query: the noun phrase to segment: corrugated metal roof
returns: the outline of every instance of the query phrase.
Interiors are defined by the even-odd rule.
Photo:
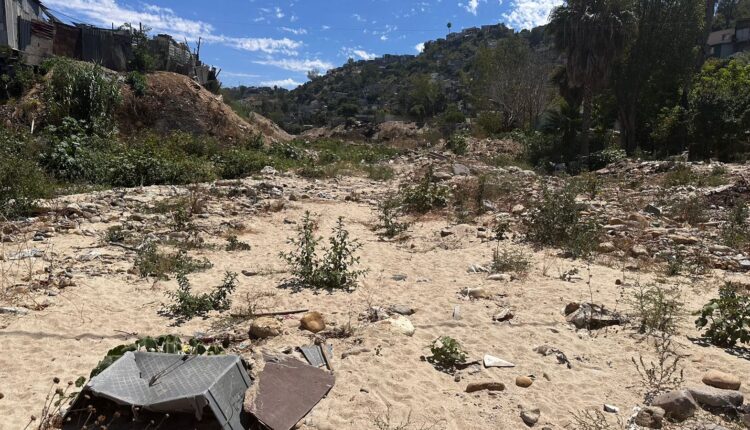
[[[717,45],[725,43],[729,43],[733,42],[733,40],[735,33],[735,29],[733,28],[731,29],[717,31],[710,33],[708,40],[708,45],[711,46]]]

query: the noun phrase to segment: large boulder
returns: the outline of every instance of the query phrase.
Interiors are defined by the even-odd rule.
[[[687,389],[690,393],[695,401],[700,405],[715,408],[722,408],[733,409],[742,405],[744,401],[744,396],[740,391],[719,389],[709,386],[696,386]]]
[[[697,404],[688,390],[675,390],[670,392],[659,395],[652,401],[652,406],[661,407],[665,412],[665,417],[680,422],[685,420],[693,416],[698,408]]]
[[[740,379],[733,375],[716,370],[710,370],[702,377],[702,382],[705,384],[716,388],[728,390],[739,390],[741,383]]]

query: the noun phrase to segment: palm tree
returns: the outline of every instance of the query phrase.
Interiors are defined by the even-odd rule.
[[[635,17],[629,6],[628,0],[568,0],[567,3],[556,8],[551,12],[549,28],[557,49],[564,53],[566,58],[566,74],[570,88],[582,88],[583,98],[581,151],[584,156],[589,156],[589,131],[591,123],[592,100],[595,95],[608,85],[611,68],[624,51],[635,23]]]
[[[452,23],[450,22],[447,23],[448,32],[450,35],[452,27]]]

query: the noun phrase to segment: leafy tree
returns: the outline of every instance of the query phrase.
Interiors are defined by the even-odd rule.
[[[632,155],[636,149],[638,142],[646,143],[653,130],[654,118],[660,115],[663,108],[671,108],[680,104],[683,89],[690,81],[696,62],[699,58],[696,40],[701,39],[703,15],[701,0],[636,0],[633,4],[633,11],[637,23],[634,28],[630,43],[613,73],[613,86],[618,108],[618,117],[622,132],[622,141],[627,152]],[[679,142],[661,142],[675,146],[680,150],[685,144],[684,134]]]
[[[446,101],[444,92],[439,82],[432,79],[430,75],[426,74],[417,74],[411,78],[411,90],[408,94],[407,104],[409,113],[420,121],[444,110]]]
[[[636,19],[625,0],[569,0],[567,3],[554,9],[551,14],[549,27],[556,47],[566,56],[566,71],[568,84],[573,87],[581,87],[583,96],[581,151],[586,157],[589,152],[588,137],[591,120],[593,97],[608,86],[612,67],[625,50]]]
[[[714,157],[724,160],[732,160],[750,148],[750,144],[746,133],[750,126],[750,65],[744,64],[739,60],[724,62],[714,60],[706,63],[697,79],[690,95],[691,135],[690,155],[694,158],[705,158]]]

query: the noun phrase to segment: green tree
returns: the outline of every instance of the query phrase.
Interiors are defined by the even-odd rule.
[[[680,104],[683,91],[691,80],[695,65],[701,54],[695,41],[701,39],[703,20],[703,0],[637,0],[632,4],[637,24],[634,28],[630,43],[613,73],[613,85],[618,107],[618,117],[622,132],[622,143],[628,154],[633,154],[639,142],[645,143],[653,130],[654,119],[664,107],[670,108]],[[682,142],[673,143],[679,151],[685,144],[683,135]]]
[[[566,71],[568,84],[573,87],[581,87],[583,96],[581,151],[585,157],[589,154],[589,129],[591,125],[591,115],[594,96],[608,86],[612,67],[625,50],[635,22],[635,18],[628,2],[624,0],[569,0],[567,3],[554,9],[551,14],[549,26],[555,46],[566,56]]]

